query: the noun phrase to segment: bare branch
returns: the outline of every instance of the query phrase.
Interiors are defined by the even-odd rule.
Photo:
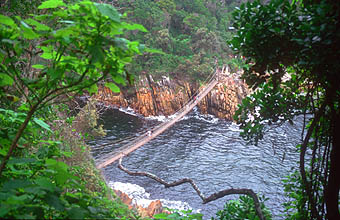
[[[233,189],[233,188],[220,191],[216,193],[214,193],[207,197],[205,197],[193,180],[189,178],[185,178],[169,183],[157,176],[153,174],[146,172],[136,172],[130,171],[122,165],[122,156],[119,160],[119,163],[118,168],[130,175],[133,176],[143,176],[148,177],[162,184],[167,188],[168,188],[180,185],[184,183],[190,183],[191,185],[203,201],[203,204],[216,200],[223,197],[227,195],[238,194],[242,194],[247,195],[253,198],[255,207],[255,210],[260,219],[261,220],[265,220],[258,197],[255,192],[251,189],[241,188],[243,189]]]

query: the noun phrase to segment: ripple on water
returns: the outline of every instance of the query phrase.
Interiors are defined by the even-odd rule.
[[[299,122],[296,126],[286,125],[280,128],[272,129],[257,146],[246,144],[239,136],[240,131],[235,124],[216,119],[210,116],[202,116],[195,112],[178,122],[171,128],[124,159],[123,164],[129,169],[154,173],[167,181],[173,181],[185,177],[193,178],[203,193],[207,195],[230,187],[237,188],[250,188],[270,199],[265,203],[275,215],[274,219],[280,219],[279,215],[283,210],[282,204],[287,200],[284,196],[281,178],[289,174],[291,166],[295,166],[299,155],[294,146],[299,142]],[[186,202],[195,210],[200,210],[205,215],[204,219],[208,219],[215,214],[217,210],[222,209],[225,202],[230,199],[237,198],[237,196],[229,196],[204,205],[188,183],[174,188],[165,188],[151,179],[143,177],[131,177],[119,170],[114,164],[105,168],[104,172],[107,179],[114,182],[134,183],[144,188],[150,195],[150,199],[161,199]],[[151,119],[145,120],[129,115],[122,115],[118,112],[112,112],[106,115],[104,127],[109,131],[109,135],[103,139],[111,142],[112,137],[123,138],[136,134],[159,122],[155,122]],[[92,149],[96,159],[115,147],[104,149]],[[119,125],[129,123],[128,127]],[[104,140],[96,140],[100,143]]]

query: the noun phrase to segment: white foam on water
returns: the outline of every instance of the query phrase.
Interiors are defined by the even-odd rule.
[[[151,116],[145,117],[145,119],[150,120],[154,120],[162,122],[168,121],[170,120],[170,116],[166,117],[166,116],[161,115],[159,116]]]
[[[147,208],[150,204],[152,201],[156,201],[157,200],[148,199],[150,198],[150,194],[146,192],[144,188],[136,184],[117,182],[110,181],[108,184],[112,189],[121,191],[122,192],[126,194],[132,199],[132,203],[142,207]],[[170,209],[183,210],[192,210],[192,209],[188,203],[186,202],[170,200],[163,199],[159,199],[164,207],[166,207]],[[198,210],[194,212],[199,212],[199,210]]]
[[[178,201],[174,201],[162,199],[160,199],[161,202],[163,206],[168,208],[171,209],[184,210],[188,210],[192,209],[188,203],[186,202]]]
[[[218,118],[212,115],[208,114],[204,115],[200,114],[198,114],[194,116],[194,118],[207,122],[212,124],[216,124],[219,120]]]
[[[140,199],[136,200],[138,199],[133,199],[133,204],[140,206],[144,208],[147,208],[153,200],[149,199]]]
[[[127,114],[134,116],[138,116],[139,115],[135,112],[134,111],[132,108],[128,107],[126,108],[119,108],[118,110]]]
[[[230,130],[236,132],[241,132],[242,131],[237,124],[233,122],[229,127]]]
[[[157,120],[162,122],[169,121],[172,119],[173,119],[178,116],[179,112],[177,112],[173,114],[168,116],[161,115],[157,116],[151,116],[145,117],[146,119],[153,120]]]
[[[138,185],[129,183],[115,182],[110,181],[108,184],[112,189],[121,191],[122,192],[128,195],[130,198],[139,200],[140,199],[148,199],[150,198],[150,194],[146,192],[144,188]]]

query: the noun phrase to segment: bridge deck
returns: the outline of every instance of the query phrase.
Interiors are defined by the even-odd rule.
[[[190,101],[181,110],[177,112],[175,117],[172,120],[164,122],[154,128],[150,131],[145,132],[145,133],[137,138],[133,141],[121,147],[122,150],[118,152],[110,158],[105,159],[105,161],[98,164],[96,167],[100,169],[107,166],[112,163],[129,154],[148,142],[156,137],[174,124],[178,121],[195,107],[214,87],[218,83],[218,79],[221,74],[226,72],[227,68],[223,67],[221,72],[217,70],[206,87],[199,93]]]

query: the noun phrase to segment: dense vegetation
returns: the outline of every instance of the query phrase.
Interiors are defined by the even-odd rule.
[[[234,14],[237,33],[231,42],[234,50],[246,57],[246,61],[250,68],[246,69],[243,77],[246,81],[255,91],[252,95],[244,100],[235,117],[243,129],[243,138],[255,142],[262,138],[269,126],[278,125],[287,122],[293,123],[296,116],[302,115],[304,119],[304,125],[301,139],[301,143],[298,147],[300,151],[299,170],[286,180],[286,191],[293,199],[286,204],[286,218],[291,219],[340,219],[339,209],[340,169],[340,141],[339,137],[340,123],[340,65],[339,61],[340,53],[340,1],[319,1],[307,0],[297,1],[273,0],[264,5],[257,1],[243,5]],[[310,159],[305,155],[310,152]]]
[[[118,202],[95,168],[84,140],[89,136],[102,134],[102,130],[96,125],[97,114],[93,102],[89,103],[76,114],[69,112],[74,97],[85,92],[89,94],[96,93],[99,84],[104,84],[117,93],[120,85],[132,84],[135,77],[141,74],[168,75],[174,78],[204,79],[217,64],[233,63],[245,67],[244,79],[255,92],[244,100],[234,119],[244,128],[243,138],[255,143],[262,138],[269,125],[279,125],[288,121],[292,123],[297,115],[303,115],[305,121],[302,142],[298,147],[301,153],[299,169],[285,180],[285,190],[291,199],[286,205],[286,219],[339,219],[339,178],[335,175],[340,173],[340,150],[338,132],[340,128],[339,54],[340,6],[338,2],[305,0],[297,1],[273,0],[264,5],[257,1],[243,5],[232,14],[234,7],[241,1],[195,0],[124,0],[110,1],[117,9],[108,4],[94,3],[90,1],[63,0],[31,1],[4,1],[0,3],[0,160],[0,218],[94,218],[132,219],[139,218]],[[253,201],[241,196],[239,201],[228,202],[216,217],[221,219],[257,218],[253,209]],[[201,215],[189,214],[158,215],[159,219],[196,219]],[[234,52],[245,57],[245,63],[229,57]],[[154,54],[148,48],[161,49],[163,53]],[[311,157],[306,160],[306,152],[310,152]],[[264,207],[266,217],[270,219],[269,213]],[[236,32],[235,38],[231,28],[232,24]]]
[[[164,54],[155,55],[145,54],[138,56],[129,67],[129,72],[137,74],[151,74],[155,76],[169,76],[172,78],[196,80],[198,79],[205,80],[215,67],[217,61],[220,65],[237,61],[230,58],[232,52],[226,42],[232,38],[232,31],[230,30],[232,18],[231,14],[235,7],[240,4],[240,1],[234,0],[225,1],[211,0],[161,0],[157,1],[149,0],[140,0],[136,1],[128,0],[119,0],[114,2],[115,6],[122,14],[126,12],[128,20],[141,24],[148,30],[147,34],[139,32],[131,31],[128,36],[150,47],[162,50]]]
[[[70,100],[76,95],[86,91],[90,94],[97,91],[97,84],[103,82],[114,91],[120,91],[117,85],[133,80],[125,75],[124,67],[142,47],[138,43],[122,38],[123,31],[137,29],[144,31],[143,26],[121,22],[119,13],[112,6],[85,1],[67,4],[60,0],[49,0],[36,5],[30,5],[30,1],[23,1],[16,5],[9,1],[7,5],[2,5],[4,10],[0,16],[0,129],[1,148],[0,153],[0,218],[36,218],[40,219],[61,218],[86,218],[99,219],[104,218],[123,219],[136,217],[125,206],[114,200],[114,196],[95,168],[84,141],[88,131],[100,132],[100,128],[96,128],[96,120],[98,116],[92,104],[88,104],[76,117],[69,116],[68,107],[60,103]],[[27,14],[28,10],[37,14]]]

